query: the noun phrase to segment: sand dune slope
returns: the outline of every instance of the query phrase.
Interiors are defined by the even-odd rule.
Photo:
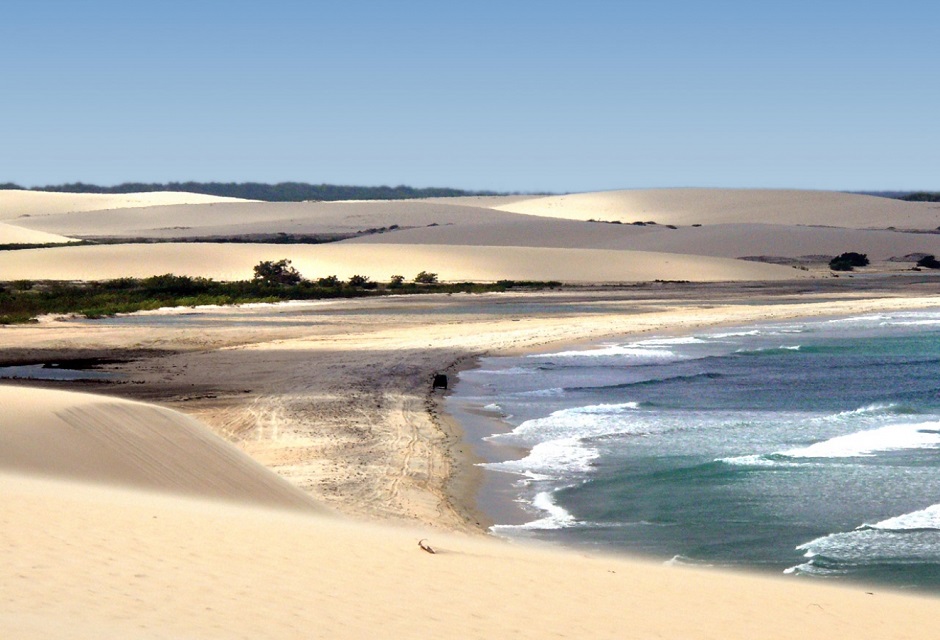
[[[0,474],[3,531],[0,537],[0,635],[7,639],[188,638],[539,638],[728,638],[856,639],[929,638],[935,633],[936,600],[850,587],[837,589],[785,578],[761,578],[689,570],[612,557],[588,557],[574,552],[540,550],[478,538],[460,537],[433,531],[351,523],[340,519],[79,484]],[[425,537],[438,553],[425,553],[416,544]]]
[[[0,428],[0,471],[63,477],[73,481],[105,483],[269,505],[318,509],[317,505],[303,493],[214,435],[192,418],[176,412],[150,405],[94,395],[7,386],[0,386],[0,403],[4,408],[4,418]]]
[[[63,193],[21,190],[0,190],[0,220],[8,220],[25,216],[29,216],[132,207],[146,207],[162,205],[190,203],[245,202],[241,199],[180,192],[155,192],[120,194]]]
[[[747,280],[780,280],[800,277],[802,273],[791,268],[726,259],[662,253],[576,249],[436,245],[358,244],[336,243],[316,245],[292,245],[165,243],[150,245],[114,245],[53,248],[0,253],[0,272],[10,279],[96,280],[124,277],[142,277],[170,273],[226,280],[251,279],[253,266],[262,260],[291,259],[295,267],[306,277],[313,278],[334,274],[345,280],[356,273],[383,282],[396,273],[410,278],[422,270],[438,273],[442,281],[555,280],[566,282],[631,282],[657,280],[722,281]]]
[[[623,222],[646,221],[677,225],[747,223],[822,225],[852,228],[869,228],[936,229],[940,223],[940,203],[916,203],[878,197],[827,191],[715,189],[649,189],[587,193],[533,198],[529,200],[494,205],[497,209],[527,214],[575,219],[619,220]]]
[[[40,244],[63,243],[71,241],[72,239],[61,235],[38,231],[8,224],[0,223],[0,244]]]

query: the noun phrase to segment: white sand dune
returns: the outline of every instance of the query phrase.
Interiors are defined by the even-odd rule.
[[[66,193],[19,190],[0,190],[0,220],[9,220],[29,216],[133,207],[145,207],[175,204],[217,203],[226,202],[246,202],[241,199],[180,192],[155,192],[120,194],[100,194]]]
[[[659,252],[734,258],[745,256],[773,256],[794,258],[809,255],[836,255],[846,251],[865,253],[875,261],[917,253],[940,254],[940,234],[817,227],[735,223],[671,229],[663,225],[637,226],[630,224],[603,224],[547,218],[535,223],[527,216],[512,221],[487,224],[472,223],[404,230],[393,233],[364,236],[344,242],[362,244],[412,244],[508,246],[609,249]]]
[[[541,197],[494,206],[501,210],[536,215],[583,220],[591,219],[616,220],[623,222],[646,221],[685,226],[693,224],[759,223],[791,225],[825,225],[850,228],[888,228],[934,230],[940,225],[940,203],[918,203],[871,196],[826,191],[738,189],[651,189],[601,192]]]
[[[305,494],[213,434],[191,417],[158,406],[88,394],[0,385],[0,403],[4,408],[4,417],[0,429],[0,471],[60,477],[75,481],[99,483],[275,506],[323,510]]]
[[[290,259],[304,277],[313,278],[334,275],[346,279],[357,273],[382,282],[397,274],[410,278],[422,270],[438,273],[442,281],[555,280],[566,282],[630,282],[658,280],[719,281],[758,280],[782,280],[802,277],[802,272],[786,267],[719,258],[662,253],[584,249],[434,245],[360,244],[335,243],[316,245],[163,243],[159,244],[83,246],[0,252],[0,272],[10,279],[99,280],[123,277],[144,277],[169,273],[225,280],[251,279],[254,265],[263,260]]]
[[[460,223],[486,224],[519,218],[519,215],[486,208],[420,201],[293,202],[285,203],[239,201],[202,204],[180,204],[151,207],[63,213],[17,219],[17,224],[38,230],[77,236],[103,236],[173,238],[286,233],[291,234],[350,234],[374,228],[397,226],[404,227],[422,227]]]
[[[768,190],[672,189],[607,192],[531,198],[516,196],[451,198],[426,200],[279,203],[215,201],[34,215],[16,218],[17,227],[72,237],[211,238],[284,234],[323,236],[348,235],[382,228],[387,232],[362,235],[346,242],[358,244],[552,248],[642,251],[731,258],[746,256],[796,257],[858,251],[878,261],[915,253],[940,253],[940,234],[888,231],[887,227],[933,231],[940,222],[940,205],[833,192]],[[139,194],[150,204],[187,194]],[[587,223],[588,219],[652,222],[656,225]],[[22,197],[23,192],[0,192],[0,206],[8,197]],[[378,258],[378,268],[386,269],[387,261]],[[59,195],[27,192],[27,196]],[[372,266],[370,261],[353,272]]]
[[[0,223],[0,244],[39,244],[66,243],[73,239],[61,235],[38,231],[4,223]]]
[[[256,508],[222,497],[262,497],[256,484],[261,475],[247,465],[226,465],[211,455],[220,451],[198,427],[175,418],[159,419],[162,409],[58,392],[0,389],[4,405],[13,417],[2,425],[4,459],[0,466],[3,531],[0,537],[0,633],[5,638],[28,640],[51,638],[365,638],[548,638],[789,638],[798,639],[928,637],[935,631],[936,599],[775,579],[668,567],[620,557],[590,556],[571,551],[541,549],[424,529],[357,523],[309,512],[274,510],[288,494],[275,487]],[[141,473],[164,489],[165,483],[193,497],[142,490]],[[49,449],[48,458],[26,468],[11,449],[28,458]],[[218,492],[209,476],[239,483]],[[188,433],[182,441],[166,434],[175,427]],[[433,555],[418,548],[422,538],[437,552]],[[55,477],[40,475],[54,466]]]

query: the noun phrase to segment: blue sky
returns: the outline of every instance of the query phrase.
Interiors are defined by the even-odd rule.
[[[0,179],[30,186],[75,181],[111,184],[127,181],[209,180],[441,186],[508,191],[563,191],[682,186],[816,188],[827,189],[940,189],[940,39],[936,38],[939,5],[920,2],[591,1],[339,2],[172,0],[0,0]]]

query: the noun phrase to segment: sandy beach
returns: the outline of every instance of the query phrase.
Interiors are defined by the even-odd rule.
[[[413,244],[390,243],[376,278],[437,261],[445,278],[549,277],[552,268],[567,270],[581,286],[552,291],[418,296],[154,311],[101,320],[47,317],[37,324],[0,327],[0,359],[4,365],[97,360],[115,377],[104,381],[8,381],[0,389],[7,412],[0,436],[0,487],[4,502],[0,555],[9,569],[0,579],[0,627],[5,637],[358,637],[379,633],[395,637],[632,637],[917,638],[931,635],[937,599],[865,587],[667,567],[636,558],[600,556],[507,543],[483,534],[489,522],[475,503],[480,473],[456,423],[443,413],[429,383],[433,372],[457,374],[481,356],[545,350],[633,334],[675,334],[717,325],[940,307],[935,279],[928,274],[881,272],[852,279],[776,265],[694,253],[695,239],[673,251],[686,277],[663,269],[664,254],[618,249],[622,263],[611,259],[588,221],[579,246],[558,247],[541,215],[513,213],[528,220],[529,237],[545,237],[532,255],[492,243],[490,232],[463,236],[474,254],[416,237],[445,225],[411,230]],[[108,257],[74,261],[66,251],[120,249],[119,245],[4,252],[6,278],[115,277],[134,263]],[[225,276],[228,263],[193,244],[148,244],[194,275]],[[327,245],[335,261],[309,269],[359,272],[369,251],[393,232]],[[931,236],[883,231],[883,259],[916,251],[905,245]],[[832,236],[824,246],[787,248],[789,256],[836,248],[863,236]],[[237,244],[242,271],[258,259],[270,246]],[[606,281],[633,284],[609,287],[586,284],[603,265]],[[677,232],[636,227],[624,230],[633,236]],[[33,230],[73,237],[63,225]],[[35,212],[6,222],[26,229]],[[423,539],[438,553],[430,554],[417,545]],[[172,206],[249,206],[223,203]],[[418,248],[446,247],[434,255]],[[703,280],[698,284],[654,280]],[[491,224],[523,224],[500,218]]]

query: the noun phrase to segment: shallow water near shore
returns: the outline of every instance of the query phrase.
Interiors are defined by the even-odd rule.
[[[940,312],[906,312],[702,331],[683,337],[627,339],[592,348],[523,357],[483,359],[478,369],[463,372],[447,407],[465,426],[488,472],[480,503],[496,522],[495,534],[650,555],[668,562],[757,569],[804,578],[850,579],[940,592]]]

